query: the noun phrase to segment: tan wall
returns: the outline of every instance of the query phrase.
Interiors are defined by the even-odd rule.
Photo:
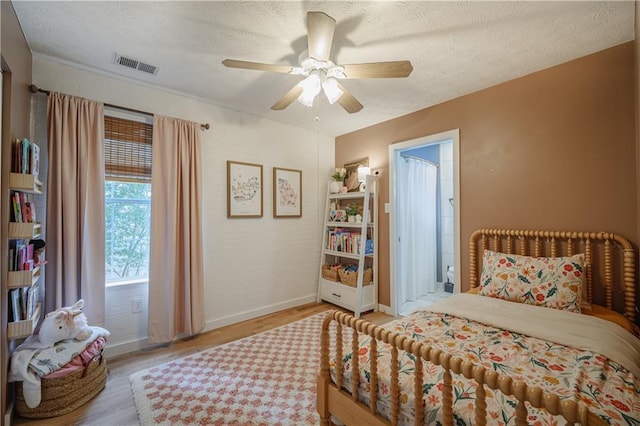
[[[637,41],[640,39],[640,2],[636,0],[635,5],[635,78],[635,109],[636,131],[636,166],[637,164],[636,177],[637,181],[636,192],[638,198],[637,203],[637,223],[638,227],[637,232],[637,241],[640,241],[640,160],[640,42]]]
[[[487,227],[616,232],[638,243],[637,227],[634,92],[634,43],[622,45],[459,98],[380,124],[338,137],[336,141],[336,165],[369,156],[371,167],[382,169],[381,208],[388,200],[388,148],[390,144],[458,128],[460,132],[460,178],[461,198],[458,203],[461,219],[461,290],[468,290],[466,247],[470,234],[477,228]],[[390,305],[389,282],[389,232],[388,215],[381,212],[379,255],[380,303]]]
[[[10,128],[11,138],[29,137],[30,102],[30,94],[27,87],[31,84],[32,68],[32,57],[31,52],[27,44],[12,4],[10,1],[1,1],[1,50],[2,58],[11,71],[12,79],[11,116]]]
[[[27,89],[31,81],[32,56],[25,39],[12,5],[10,1],[2,1],[0,5],[1,9],[0,44],[0,55],[2,59],[3,80],[5,81],[2,92],[3,97],[2,144],[0,191],[0,205],[3,209],[0,213],[0,246],[0,274],[2,281],[0,288],[0,327],[3,331],[3,337],[0,341],[0,424],[3,424],[7,403],[7,388],[6,377],[8,361],[8,346],[4,337],[7,326],[7,293],[5,277],[7,277],[7,266],[5,261],[8,257],[8,241],[3,237],[7,235],[9,210],[8,208],[9,194],[7,181],[10,162],[10,141],[15,138],[29,136],[30,104],[30,95]]]

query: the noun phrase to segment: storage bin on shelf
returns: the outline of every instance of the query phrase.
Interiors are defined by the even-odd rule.
[[[356,287],[358,278],[358,272],[343,268],[338,270],[339,280],[344,284],[352,287]],[[366,268],[364,269],[362,285],[365,286],[372,284],[373,272],[371,268]]]
[[[322,267],[322,277],[325,279],[333,281],[338,282],[340,281],[339,276],[339,270],[343,269],[343,265],[333,265],[323,264]]]

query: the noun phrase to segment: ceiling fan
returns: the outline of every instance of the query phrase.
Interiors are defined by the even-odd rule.
[[[251,62],[231,59],[225,59],[222,63],[227,67],[300,75],[307,77],[295,86],[270,108],[274,110],[282,110],[286,108],[296,99],[306,106],[311,107],[316,96],[322,90],[331,104],[338,102],[347,112],[352,113],[360,111],[364,106],[338,81],[344,79],[381,78],[397,78],[409,76],[413,68],[408,60],[399,61],[367,63],[346,65],[337,65],[330,60],[331,49],[336,22],[333,18],[322,12],[307,12],[308,40],[308,50],[300,53],[300,67]]]

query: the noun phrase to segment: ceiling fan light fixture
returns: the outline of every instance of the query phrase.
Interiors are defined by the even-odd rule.
[[[303,90],[302,94],[298,97],[298,101],[307,107],[311,107],[315,98],[321,90],[321,78],[318,72],[312,72],[308,77],[299,83]]]
[[[333,104],[340,99],[344,92],[338,87],[337,81],[333,77],[329,77],[322,82],[322,86],[324,93],[328,100],[330,104],[334,105]]]

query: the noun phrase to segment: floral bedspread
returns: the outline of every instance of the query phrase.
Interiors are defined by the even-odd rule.
[[[481,365],[556,394],[561,397],[584,401],[594,413],[610,425],[640,425],[640,381],[618,364],[598,354],[511,332],[447,314],[418,311],[409,316],[386,324],[384,328],[403,333],[416,340]],[[443,368],[424,362],[423,397],[425,412],[425,424],[441,424]],[[454,421],[456,425],[474,425],[475,381],[453,374]],[[414,356],[403,351],[399,351],[399,371],[401,391],[399,424],[413,424],[413,384]],[[515,399],[486,388],[487,400],[487,423],[493,425],[515,425]],[[379,412],[390,419],[390,392],[389,375],[390,345],[378,343]],[[359,355],[360,376],[359,393],[361,401],[368,404],[370,384],[369,349],[370,337],[360,336]],[[566,423],[560,416],[552,416],[527,404],[529,425],[553,425]],[[344,327],[344,387],[351,391],[351,333]],[[335,382],[335,358],[331,355],[331,375]]]

